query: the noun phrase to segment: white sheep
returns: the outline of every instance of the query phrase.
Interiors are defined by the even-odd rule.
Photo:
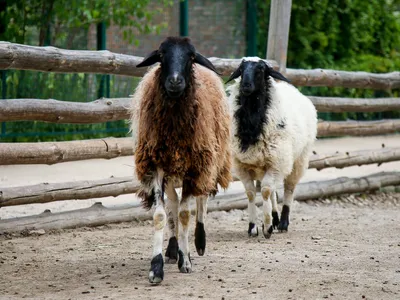
[[[245,57],[238,68],[234,71],[227,82],[236,78],[236,82],[227,88],[233,118],[232,127],[232,141],[233,163],[236,173],[243,184],[248,198],[249,224],[248,233],[250,237],[258,235],[256,208],[255,202],[256,190],[254,180],[261,180],[261,192],[263,199],[263,233],[265,238],[269,238],[276,227],[281,231],[287,231],[289,223],[289,214],[295,188],[308,166],[311,148],[316,138],[317,130],[317,116],[315,107],[309,99],[292,86],[282,74],[274,70],[258,57]],[[277,185],[284,183],[284,195],[281,216],[279,221],[276,194]]]

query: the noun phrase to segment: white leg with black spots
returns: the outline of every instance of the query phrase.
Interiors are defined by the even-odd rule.
[[[167,196],[166,207],[168,215],[168,221],[169,237],[167,249],[165,255],[165,262],[172,264],[176,263],[178,259],[178,241],[177,243],[178,235],[178,230],[179,226],[178,221],[179,199],[175,189],[172,181],[167,184],[165,192]]]
[[[206,244],[205,221],[207,213],[207,208],[208,196],[198,196],[200,197],[196,197],[196,219],[195,240],[195,244],[196,250],[199,256],[203,256],[205,252]]]
[[[182,273],[192,273],[192,265],[190,259],[190,252],[188,239],[189,237],[190,211],[190,201],[192,197],[183,197],[180,204],[179,219],[179,237],[178,242],[179,246],[179,250],[178,267]]]
[[[272,212],[274,206],[276,210],[277,205],[275,196],[276,186],[282,179],[279,172],[274,172],[273,170],[269,170],[265,175],[261,183],[261,192],[263,199],[263,233],[265,238],[270,238],[272,234],[273,230],[273,216]]]
[[[155,179],[153,183],[156,205],[155,211],[153,215],[154,229],[155,230],[153,238],[153,249],[151,265],[149,273],[149,281],[152,283],[157,284],[162,281],[164,276],[163,265],[164,264],[162,256],[163,242],[163,234],[167,219],[166,214],[164,207],[163,194],[163,172],[159,170]]]
[[[271,198],[272,210],[272,221],[273,229],[277,229],[279,225],[280,220],[279,219],[278,207],[277,202],[277,192],[275,191],[273,191],[270,198]]]

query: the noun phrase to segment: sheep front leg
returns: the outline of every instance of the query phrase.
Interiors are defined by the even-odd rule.
[[[207,208],[208,196],[200,196],[196,197],[196,203],[197,207],[196,212],[196,221],[195,238],[195,242],[196,250],[199,256],[203,256],[205,252],[206,244],[205,221],[205,220],[207,213]]]
[[[193,197],[185,192],[186,188],[185,185],[185,181],[183,184],[182,199],[180,203],[179,218],[179,236],[178,243],[179,241],[178,260],[178,267],[181,273],[192,273],[192,266],[190,258],[190,252],[188,239],[189,235],[190,213],[190,201]]]
[[[166,192],[168,200],[166,204],[168,216],[169,240],[165,255],[165,263],[175,264],[178,259],[178,250],[179,248],[177,239],[178,235],[178,220],[179,200],[173,182],[169,182],[166,187]]]
[[[263,199],[263,225],[262,229],[265,238],[269,239],[272,234],[274,225],[273,224],[273,216],[272,211],[273,205],[276,212],[276,201],[275,194],[277,183],[280,178],[278,174],[270,171],[265,174],[265,175],[261,183],[261,192]],[[274,205],[271,203],[274,202]],[[274,223],[276,224],[276,220]]]
[[[157,175],[153,182],[153,188],[156,206],[155,211],[153,215],[154,228],[155,230],[153,238],[153,251],[150,270],[149,275],[149,279],[150,283],[158,284],[163,280],[164,276],[164,263],[162,255],[163,237],[164,228],[166,224],[166,215],[164,207],[163,175],[162,171],[158,170]]]
[[[248,211],[249,217],[248,236],[250,237],[254,237],[258,236],[258,229],[256,224],[257,220],[257,216],[256,197],[256,187],[250,175],[247,171],[238,168],[237,172],[240,179],[245,189],[248,200]]]

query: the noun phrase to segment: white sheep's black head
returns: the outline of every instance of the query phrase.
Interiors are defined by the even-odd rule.
[[[160,45],[159,49],[153,51],[140,63],[135,67],[144,67],[152,65],[158,62],[161,63],[161,82],[167,94],[171,98],[178,98],[183,94],[189,83],[192,75],[192,69],[193,63],[197,63],[213,71],[218,74],[218,73],[212,63],[206,58],[197,52],[195,48],[191,43],[189,38],[185,37],[167,37]]]
[[[265,83],[269,76],[284,81],[291,82],[280,73],[269,66],[261,59],[254,57],[250,58],[244,58],[238,68],[232,73],[230,77],[226,82],[227,83],[241,76],[240,87],[240,93],[247,96],[259,91],[265,87]]]

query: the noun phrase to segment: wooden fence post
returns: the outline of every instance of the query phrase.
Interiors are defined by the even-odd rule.
[[[267,59],[271,59],[276,61],[279,65],[279,71],[284,73],[286,70],[287,52],[289,36],[289,32],[291,11],[292,0],[272,0],[271,3],[268,36],[267,55]]]

